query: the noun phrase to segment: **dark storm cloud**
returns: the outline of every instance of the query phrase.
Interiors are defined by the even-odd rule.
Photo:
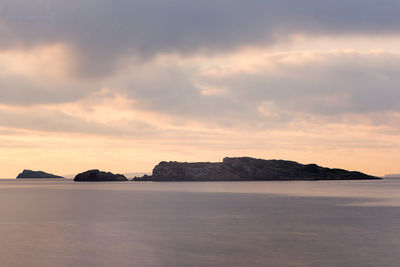
[[[44,43],[55,42],[68,43],[74,48],[80,60],[78,66],[80,71],[87,75],[105,74],[112,70],[115,60],[125,55],[132,54],[143,59],[162,52],[192,53],[200,51],[212,52],[235,48],[245,45],[270,44],[295,33],[315,34],[398,34],[400,30],[400,2],[396,0],[305,0],[301,1],[295,0],[208,0],[198,1],[176,0],[117,0],[113,1],[105,0],[0,0],[0,46],[4,48],[15,46],[27,46]]]

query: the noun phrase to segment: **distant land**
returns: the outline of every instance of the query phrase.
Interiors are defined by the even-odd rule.
[[[34,171],[25,169],[24,171],[17,176],[17,179],[32,178],[64,178],[61,176],[59,176],[41,171]]]
[[[382,178],[400,178],[400,174],[387,174]]]
[[[128,173],[123,173],[121,174],[125,176],[126,177],[138,177],[146,175],[151,175],[151,172],[130,172]],[[62,176],[65,178],[74,179],[77,174],[67,174]]]
[[[146,175],[150,175],[153,173],[151,172],[131,172],[129,173],[123,173],[124,176],[129,177],[138,177]]]
[[[349,171],[341,169],[334,169],[322,167],[315,164],[309,164],[305,165],[293,161],[281,160],[268,160],[245,157],[231,158],[227,157],[221,162],[197,162],[193,163],[181,162],[160,162],[153,170],[152,176],[134,177],[134,181],[279,181],[302,180],[351,180],[374,179],[382,179],[377,177],[369,175],[356,171]]]

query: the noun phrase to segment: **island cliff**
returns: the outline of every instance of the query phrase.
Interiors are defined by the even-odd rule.
[[[178,162],[161,162],[154,168],[151,176],[144,176],[140,178],[134,178],[138,181],[265,181],[272,180],[276,181],[295,180],[349,180],[372,179],[380,179],[380,178],[354,171],[348,171],[341,169],[332,169],[319,166],[315,164],[310,164],[304,165],[293,161],[279,160],[267,160],[243,157],[237,158],[224,158],[222,162],[215,163],[203,162],[194,163]]]
[[[95,182],[114,181],[128,181],[128,180],[124,175],[118,174],[114,174],[110,172],[104,172],[96,169],[94,170],[90,170],[79,174],[75,176],[74,181],[79,182]]]
[[[37,171],[27,170],[26,169],[16,177],[18,178],[16,179],[31,178],[63,178],[63,177],[55,175],[41,171]]]

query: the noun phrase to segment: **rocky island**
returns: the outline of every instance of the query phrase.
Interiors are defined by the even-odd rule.
[[[306,180],[350,180],[373,179],[380,179],[380,178],[355,171],[349,171],[341,169],[334,169],[322,167],[315,164],[301,164],[293,161],[281,160],[267,160],[245,157],[231,158],[227,157],[221,162],[212,163],[208,162],[189,163],[185,162],[160,162],[153,170],[153,175],[134,178],[137,181],[271,181]]]
[[[100,171],[97,169],[93,169],[95,170],[90,170],[79,174],[75,176],[74,181],[79,182],[96,182],[117,181],[128,181],[128,180],[124,175],[118,174],[114,174],[110,172],[106,172]]]
[[[63,177],[55,175],[41,171],[34,171],[25,169],[24,171],[17,176],[17,179],[30,178],[63,178]]]

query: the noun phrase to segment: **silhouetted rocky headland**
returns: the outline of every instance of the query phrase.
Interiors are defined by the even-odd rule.
[[[37,171],[27,170],[26,169],[16,177],[18,178],[16,179],[31,178],[63,178],[63,177],[55,175],[41,171]]]
[[[114,174],[110,172],[104,172],[96,169],[94,170],[90,170],[79,174],[75,176],[74,181],[81,182],[79,181],[86,182],[95,182],[114,181],[128,181],[128,180],[124,175],[118,174]]]
[[[189,163],[185,162],[161,162],[154,168],[152,176],[135,177],[134,181],[265,181],[272,180],[276,181],[295,180],[350,180],[373,179],[381,179],[379,178],[355,171],[349,171],[341,169],[332,169],[319,166],[315,164],[309,164],[305,165],[293,161],[279,160],[265,160],[246,157],[232,158],[223,158],[223,162],[212,163],[208,162]]]

